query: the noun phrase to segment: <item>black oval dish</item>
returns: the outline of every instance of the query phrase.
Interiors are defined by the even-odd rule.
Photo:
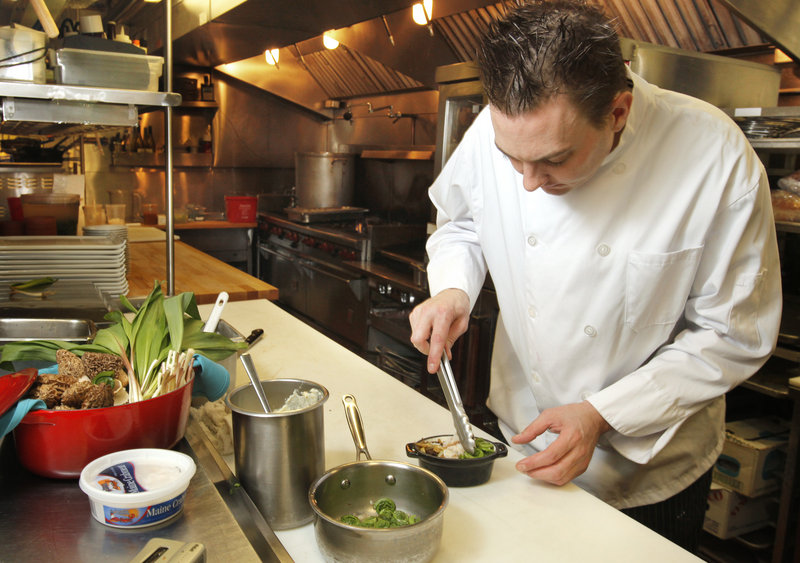
[[[490,455],[478,458],[465,459],[443,458],[419,451],[416,447],[416,443],[406,443],[406,453],[408,457],[414,457],[418,458],[420,466],[431,471],[442,479],[446,485],[454,487],[464,487],[480,485],[488,481],[492,472],[494,459],[508,455],[506,445],[501,442],[491,442],[495,448],[495,452]],[[440,435],[423,438],[418,441],[424,441],[451,435]]]

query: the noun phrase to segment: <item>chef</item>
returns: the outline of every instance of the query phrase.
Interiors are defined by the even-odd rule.
[[[780,272],[768,182],[762,165],[739,128],[719,110],[699,100],[653,86],[625,68],[614,26],[599,10],[579,0],[535,0],[513,10],[490,26],[477,55],[489,105],[479,114],[429,191],[437,212],[437,229],[428,241],[430,298],[417,306],[410,316],[413,344],[428,357],[428,371],[436,373],[441,356],[467,328],[470,312],[489,273],[496,290],[500,311],[494,346],[489,404],[506,438],[528,455],[516,465],[520,473],[557,485],[573,482],[689,550],[697,549],[712,467],[724,444],[724,394],[757,371],[775,348],[781,308]]]

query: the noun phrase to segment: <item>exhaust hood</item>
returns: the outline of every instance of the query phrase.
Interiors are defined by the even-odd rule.
[[[411,6],[419,0],[222,0],[172,0],[173,59],[176,64],[207,68],[211,67],[327,116],[323,100],[418,89],[436,89],[435,72],[436,67],[473,60],[479,38],[491,21],[500,17],[519,0],[434,0],[434,20],[426,27],[412,23]],[[772,41],[800,63],[800,11],[795,0],[745,0],[645,2],[638,0],[597,0],[618,25],[619,35],[636,41],[702,53],[759,45]],[[45,0],[56,19],[75,12],[74,7],[80,5],[101,12],[106,20],[124,24],[130,36],[145,38],[152,53],[163,49],[163,5],[136,0]],[[29,26],[37,25],[36,18],[26,2],[0,0],[0,24],[16,22]],[[281,48],[279,73],[267,67],[262,55],[266,49]],[[330,52],[322,47],[321,35],[330,29],[340,48]]]
[[[800,8],[796,0],[719,0],[734,13],[767,36],[796,63],[800,64],[800,35],[798,31],[800,27]]]

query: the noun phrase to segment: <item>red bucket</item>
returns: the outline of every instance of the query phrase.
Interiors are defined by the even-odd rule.
[[[78,478],[83,468],[94,459],[116,451],[140,448],[171,448],[184,436],[191,404],[193,380],[182,387],[165,395],[134,403],[104,408],[77,410],[41,410],[29,412],[13,431],[16,449],[22,465],[35,474],[51,478]]]
[[[242,223],[255,222],[257,213],[257,196],[225,196],[226,212],[226,216],[228,221],[236,223]]]

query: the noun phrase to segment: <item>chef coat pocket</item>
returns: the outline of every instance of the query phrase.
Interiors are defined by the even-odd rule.
[[[696,247],[668,253],[646,253],[633,251],[629,253],[626,272],[625,321],[635,332],[649,327],[663,325],[673,325],[682,315],[700,259],[702,247]]]

